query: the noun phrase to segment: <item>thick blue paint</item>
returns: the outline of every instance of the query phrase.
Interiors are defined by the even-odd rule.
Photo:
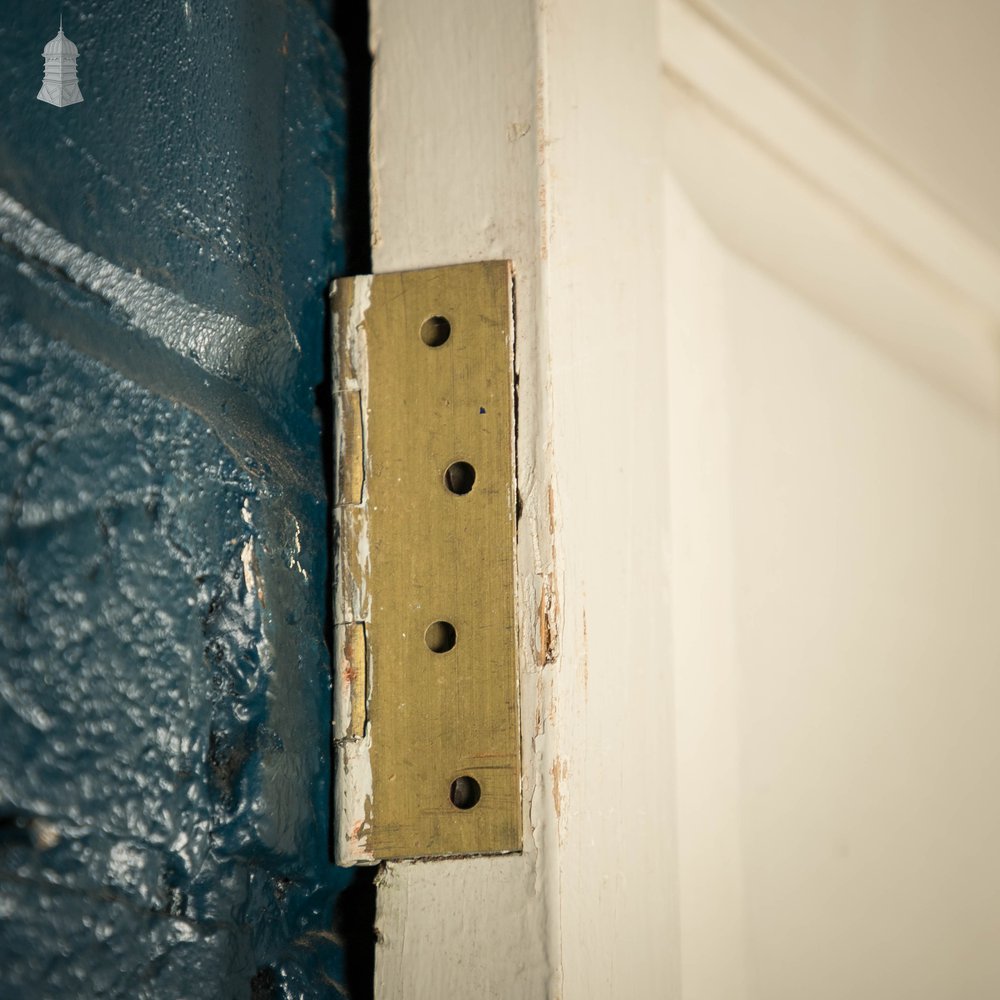
[[[327,513],[315,388],[323,379],[324,287],[343,259],[334,206],[343,178],[340,56],[315,4],[292,0],[140,4],[119,0],[82,0],[63,4],[66,33],[79,47],[83,104],[60,110],[37,101],[43,44],[55,33],[60,5],[25,1],[7,5],[0,28],[0,188],[76,246],[248,327],[248,349],[218,371],[198,361],[197,344],[171,351],[107,297],[80,285],[0,234],[0,826],[0,997],[317,997],[335,995],[344,958],[327,933],[344,876],[328,863],[330,667],[323,637],[327,580]]]

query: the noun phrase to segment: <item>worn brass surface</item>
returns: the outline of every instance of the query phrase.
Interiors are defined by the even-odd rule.
[[[370,725],[371,799],[365,806],[366,851],[375,859],[517,851],[521,846],[520,762],[514,594],[513,384],[510,265],[501,261],[373,277],[363,323],[367,368],[362,407],[367,552],[342,555],[340,564],[354,574],[366,568],[368,675],[367,721]],[[460,495],[449,489],[446,471],[456,462],[470,463],[476,474],[471,491]],[[472,777],[481,792],[474,806],[461,810],[451,800],[468,801],[469,782],[452,783]],[[437,621],[454,627],[454,648],[435,653],[427,644],[448,645],[451,633]],[[467,469],[449,478],[453,487],[467,487]],[[451,331],[441,345],[442,325],[431,318],[444,316]],[[349,530],[344,541],[358,543]]]

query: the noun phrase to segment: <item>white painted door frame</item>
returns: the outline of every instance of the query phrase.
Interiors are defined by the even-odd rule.
[[[740,848],[722,813],[698,796],[705,781],[738,799],[739,735],[724,728],[735,697],[725,666],[733,656],[725,610],[733,598],[727,562],[726,456],[710,443],[723,440],[729,405],[712,338],[684,337],[693,324],[712,325],[720,278],[689,238],[689,218],[738,256],[995,421],[998,395],[995,333],[1000,322],[1000,259],[691,2],[639,0],[610,7],[592,0],[505,0],[373,0],[374,72],[372,182],[374,269],[389,271],[509,256],[516,272],[519,527],[518,553],[525,850],[521,856],[389,865],[378,886],[377,996],[387,998],[687,997],[752,996],[739,889]],[[686,665],[702,658],[719,667],[716,687],[702,687]],[[733,972],[713,981],[707,971],[716,949]],[[701,563],[684,554],[693,549],[714,554]]]

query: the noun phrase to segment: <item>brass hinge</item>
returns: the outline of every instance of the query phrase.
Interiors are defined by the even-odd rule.
[[[334,779],[335,783],[335,859],[342,866],[381,860],[521,850],[520,751],[514,593],[514,531],[512,271],[506,260],[402,273],[340,279],[333,288],[336,500]]]

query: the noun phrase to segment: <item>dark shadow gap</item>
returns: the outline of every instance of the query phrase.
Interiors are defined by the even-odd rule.
[[[344,228],[344,275],[371,273],[371,239],[370,170],[369,166],[372,57],[369,48],[369,16],[367,0],[332,0],[329,22],[339,40],[344,56],[344,89],[346,101],[346,132],[345,181],[339,208]],[[336,900],[333,928],[343,943],[345,987],[352,1000],[374,1000],[376,890],[375,885],[376,868],[356,868],[349,885]],[[324,381],[316,387],[316,402],[321,419],[321,446],[327,506],[328,574],[324,637],[332,662],[334,631],[331,597],[334,592],[337,543],[333,514],[335,498],[333,375],[333,344],[329,333],[324,339]],[[330,778],[330,853],[333,857],[332,822],[335,806],[334,774]],[[326,331],[333,330],[328,288],[326,298]]]
[[[373,59],[369,47],[369,12],[366,0],[333,0],[330,23],[341,44],[345,61],[344,81],[347,110],[346,178],[342,216],[345,229],[345,273],[350,275],[371,273],[370,151],[371,88]]]
[[[338,897],[334,920],[335,932],[342,938],[345,957],[345,985],[352,1000],[374,1000],[374,976],[376,937],[375,925],[376,911],[376,893],[375,880],[379,867],[360,867],[355,869],[352,882]]]

